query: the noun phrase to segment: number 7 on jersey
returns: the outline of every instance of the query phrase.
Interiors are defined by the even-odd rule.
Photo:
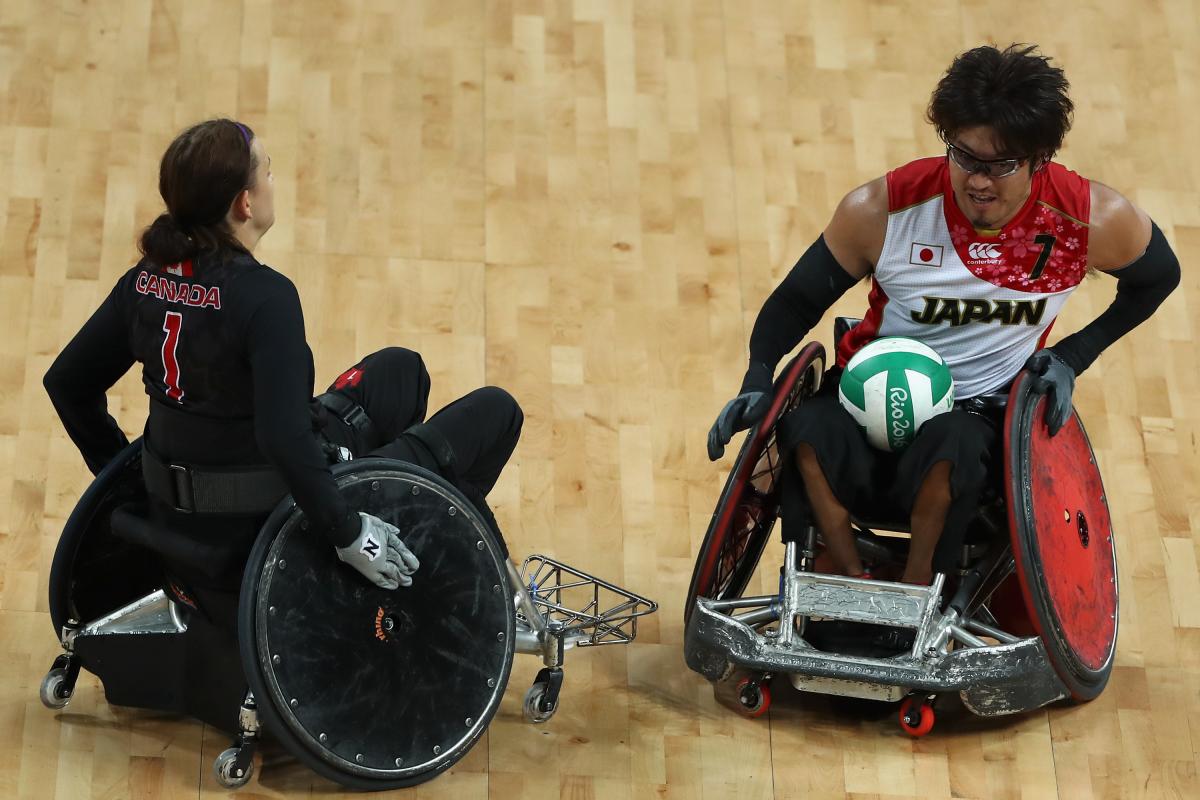
[[[178,402],[182,400],[184,393],[180,386],[180,369],[176,353],[182,324],[182,316],[181,312],[167,311],[162,328],[166,334],[162,348],[162,359],[164,370],[164,382],[167,388],[166,394],[169,398]]]

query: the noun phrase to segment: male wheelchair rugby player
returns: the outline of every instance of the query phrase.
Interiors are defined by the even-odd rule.
[[[1063,698],[1088,701],[1103,691],[1112,668],[1116,640],[1118,599],[1111,521],[1098,468],[1081,421],[1073,412],[1054,437],[1045,423],[1046,395],[1035,391],[1033,374],[1022,370],[1007,393],[979,398],[978,412],[995,416],[1001,427],[1003,463],[992,470],[977,513],[967,529],[955,571],[937,574],[929,586],[829,574],[822,533],[810,524],[799,541],[787,542],[777,595],[744,596],[781,507],[781,455],[778,442],[778,420],[818,392],[826,375],[824,347],[816,342],[807,344],[779,375],[767,414],[746,436],[716,508],[695,565],[685,608],[687,665],[713,682],[716,695],[750,717],[766,713],[772,677],[783,673],[802,691],[901,703],[900,726],[913,737],[926,734],[934,724],[933,700],[941,693],[958,692],[967,709],[986,717],[1028,711]],[[855,547],[875,575],[894,573],[907,559],[907,522],[891,508],[851,508]],[[880,629],[908,634],[890,638],[906,645],[890,651],[877,647]],[[857,321],[838,319],[837,340]]]
[[[567,649],[633,641],[639,617],[657,609],[655,603],[541,555],[530,556],[518,571],[494,527],[451,482],[415,464],[371,456],[332,467],[339,491],[350,505],[398,527],[422,563],[410,586],[393,591],[369,584],[308,529],[308,520],[290,496],[281,500],[262,527],[247,559],[240,588],[231,598],[193,596],[162,567],[185,559],[213,571],[229,568],[227,553],[141,516],[146,494],[141,465],[144,452],[139,438],[99,473],[67,521],[55,554],[50,577],[50,616],[64,649],[41,684],[42,703],[57,710],[70,702],[81,667],[99,676],[109,703],[188,714],[237,735],[234,745],[220,754],[213,767],[220,784],[233,789],[249,781],[260,726],[302,763],[346,787],[373,790],[408,786],[434,778],[464,755],[488,726],[507,685],[514,652],[539,654],[545,663],[523,701],[526,720],[543,723],[555,713],[563,680],[563,658]],[[204,604],[211,599],[236,605],[238,636],[230,638]]]
[[[1116,582],[1109,519],[1095,462],[1070,402],[1075,380],[1106,348],[1150,317],[1180,281],[1179,261],[1153,220],[1118,192],[1054,161],[1072,121],[1066,74],[1031,45],[980,46],[957,56],[932,92],[926,116],[946,146],[945,155],[916,159],[847,193],[822,233],[765,301],[749,338],[749,362],[740,392],[724,406],[709,435],[709,458],[717,459],[735,431],[753,428],[719,504],[692,581],[686,644],[689,665],[716,681],[737,665],[752,670],[740,700],[751,711],[765,708],[764,676],[786,671],[805,690],[888,699],[918,693],[901,715],[911,733],[927,730],[933,719],[924,697],[956,690],[978,714],[996,714],[1037,707],[1062,696],[1089,700],[1103,688],[1111,667],[1116,628]],[[903,336],[931,349],[951,370],[957,407],[929,420],[891,464],[866,445],[851,413],[827,396],[813,397],[825,376],[823,352],[810,344],[776,382],[776,367],[847,290],[869,276],[868,310],[861,325],[837,333],[838,365],[845,365],[879,339]],[[1116,297],[1103,314],[1048,348],[1045,340],[1061,309],[1090,271],[1116,278]],[[778,596],[742,598],[779,508],[787,553]],[[872,630],[873,649],[847,647],[842,633]],[[876,525],[909,530],[907,543],[873,535]],[[864,580],[866,569],[876,576],[900,577],[900,582]],[[878,504],[884,494],[897,508]],[[783,420],[783,409],[802,403]]]

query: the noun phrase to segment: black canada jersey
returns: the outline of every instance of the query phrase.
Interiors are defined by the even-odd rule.
[[[254,395],[247,347],[250,324],[262,305],[296,292],[287,278],[244,254],[229,258],[187,261],[162,267],[143,261],[126,273],[117,286],[128,327],[128,340],[134,358],[141,363],[144,387],[150,398],[186,412],[221,418],[252,418]],[[310,396],[314,379],[311,349],[304,343],[301,362],[289,366],[304,373]]]
[[[291,280],[245,253],[208,256],[162,268],[144,260],[124,274],[98,309],[53,363],[43,382],[69,434],[95,474],[126,445],[126,437],[107,411],[105,393],[135,362],[141,362],[144,387],[151,401],[145,440],[167,462],[201,466],[273,465],[281,474],[301,509],[339,545],[348,544],[359,532],[358,516],[350,512],[337,490],[315,435],[311,404],[314,385],[313,355],[306,340],[299,297]]]

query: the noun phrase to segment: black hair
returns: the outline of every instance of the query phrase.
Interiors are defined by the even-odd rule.
[[[206,252],[246,251],[225,222],[230,206],[241,191],[253,187],[258,163],[251,146],[254,135],[249,127],[229,119],[215,119],[196,124],[179,134],[171,143],[164,154],[160,165],[159,190],[167,209],[140,235],[139,250],[151,261],[163,265],[184,261]]]
[[[1029,158],[1035,167],[1050,159],[1060,147],[1071,125],[1074,106],[1068,96],[1069,84],[1062,69],[1051,65],[1049,58],[1036,53],[1037,45],[1012,44],[1003,50],[990,46],[977,47],[957,56],[933,92],[926,115],[942,139],[947,142],[958,133],[971,127],[988,126],[994,131],[997,146],[1006,156]]]

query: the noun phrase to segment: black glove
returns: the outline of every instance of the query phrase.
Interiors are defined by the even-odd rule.
[[[1075,377],[1075,372],[1053,349],[1047,348],[1039,351],[1029,358],[1024,367],[1033,374],[1032,388],[1034,392],[1049,395],[1045,416],[1045,421],[1052,437],[1063,427],[1072,412],[1072,396]]]
[[[725,445],[729,443],[734,433],[751,427],[761,420],[769,408],[773,397],[773,382],[770,368],[759,362],[752,362],[744,378],[740,393],[726,404],[719,414],[708,434],[708,453],[710,460],[715,461],[723,455]]]

